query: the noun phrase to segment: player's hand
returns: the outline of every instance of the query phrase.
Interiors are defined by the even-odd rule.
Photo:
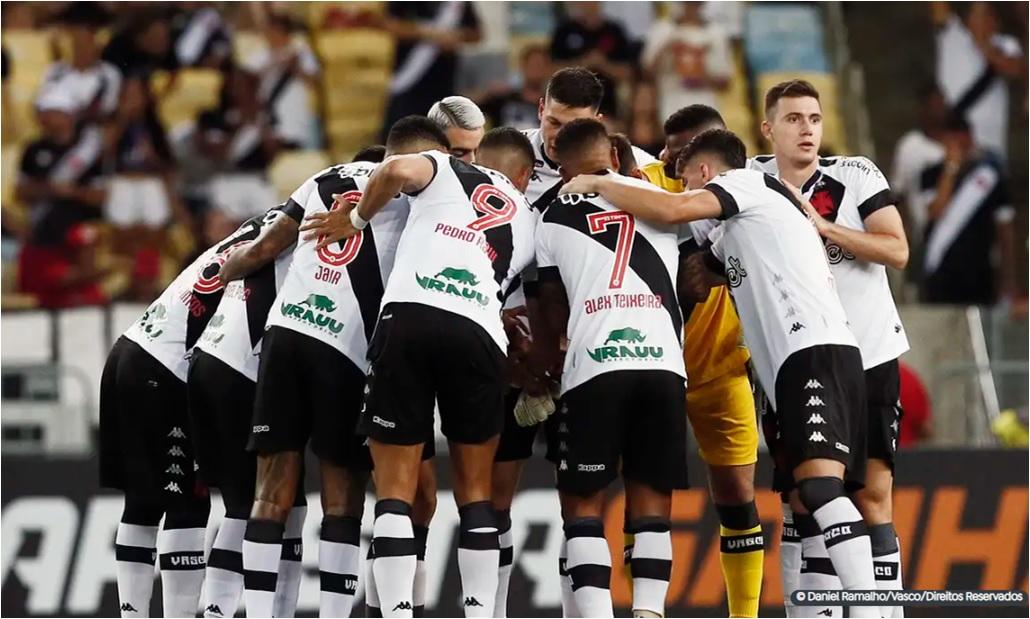
[[[525,390],[520,395],[518,400],[514,409],[514,415],[519,426],[524,427],[535,425],[544,421],[555,411],[555,404],[550,394],[538,396],[529,395]]]
[[[788,181],[781,177],[780,182],[793,194],[800,204],[805,214],[821,236],[824,236],[830,224],[815,208],[799,189]]]
[[[571,194],[576,193],[581,194],[598,193],[598,185],[600,177],[596,175],[584,174],[575,177],[570,181],[564,184],[559,191],[559,194]]]
[[[314,213],[307,215],[299,227],[303,240],[317,240],[316,248],[320,249],[331,244],[358,234],[360,231],[355,228],[350,219],[350,211],[357,205],[342,199],[337,193],[332,196],[335,201],[331,210],[323,213]]]
[[[677,291],[681,299],[690,303],[703,303],[707,298],[713,283],[708,269],[705,265],[702,253],[698,252],[692,254],[681,263],[677,281]]]

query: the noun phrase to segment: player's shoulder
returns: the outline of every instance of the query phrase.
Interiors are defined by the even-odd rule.
[[[747,169],[760,171],[773,174],[777,173],[778,169],[774,155],[768,154],[758,155],[747,160],[745,167]]]
[[[871,179],[886,181],[885,176],[875,163],[865,156],[834,156],[832,157],[820,157],[819,162],[819,168],[823,173],[827,173],[841,181],[846,185],[850,182],[860,182]]]

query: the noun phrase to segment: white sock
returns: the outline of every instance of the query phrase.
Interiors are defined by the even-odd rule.
[[[302,533],[307,511],[307,505],[295,505],[290,511],[285,526],[273,609],[274,617],[292,617],[296,614],[296,610],[299,594],[300,581],[303,575],[303,546]]]
[[[320,617],[350,617],[358,582],[360,531],[360,521],[353,517],[344,517],[324,516],[322,522],[319,546],[320,600]]]
[[[563,529],[563,535],[559,553],[558,566],[561,594],[562,616],[566,618],[578,618],[583,616],[576,603],[572,585],[572,581],[568,571],[568,562],[567,557],[568,539]]]
[[[783,523],[780,550],[780,563],[784,605],[786,618],[801,617],[796,612],[791,596],[798,588],[801,565],[801,540],[794,522],[793,512],[788,502],[782,502],[781,506],[783,517]]]
[[[841,585],[825,547],[821,531],[813,516],[806,514],[796,514],[794,518],[801,538],[800,569],[797,588],[803,590],[840,590]],[[843,617],[843,606],[794,606],[793,611],[797,617]]]
[[[117,529],[115,547],[117,582],[120,610],[122,617],[149,617],[154,580],[154,569],[156,554],[156,542],[158,534],[158,527],[132,524],[120,522]]]
[[[839,496],[816,510],[813,514],[822,531],[828,553],[844,589],[849,590],[873,590],[877,588],[873,570],[871,543],[864,520],[852,501],[845,496]],[[871,606],[851,606],[850,617],[880,617],[879,607]]]
[[[284,525],[275,521],[255,519],[250,519],[247,525],[242,547],[243,557],[246,613],[248,617],[273,617],[279,567],[282,551]]]
[[[370,543],[367,551],[364,568],[365,580],[365,617],[382,617],[373,568],[373,545]]]
[[[242,546],[247,520],[227,517],[221,521],[212,549],[208,557],[205,575],[203,600],[202,604],[204,617],[233,617],[237,609],[243,590]]]
[[[160,574],[162,584],[163,612],[164,617],[196,617],[206,564],[204,554],[206,529],[202,527],[193,528],[163,528],[158,538]]]
[[[428,535],[428,527],[415,525],[413,528],[416,550],[416,557],[417,561],[416,566],[415,577],[413,585],[413,617],[423,617],[426,600],[426,572],[425,559]]]
[[[462,587],[463,608],[466,617],[492,617],[498,582],[499,555],[500,555],[495,513],[489,501],[482,501],[466,505],[459,508],[460,531],[458,549],[458,564]]]
[[[413,593],[417,560],[414,536],[410,515],[412,506],[402,501],[391,499],[377,501],[375,511],[376,515],[373,527],[373,539],[374,551],[373,569],[383,617],[413,617]]]
[[[498,584],[494,607],[494,616],[501,619],[507,617],[507,601],[511,574],[513,567],[513,538],[511,528],[510,510],[497,511],[497,516],[499,535],[498,535],[500,551],[499,559]]]
[[[634,536],[634,542],[631,554],[631,569],[633,588],[632,609],[635,615],[638,611],[645,611],[665,617],[665,602],[668,589],[672,563],[672,551],[670,525],[668,521],[649,517],[628,523],[627,532]]]
[[[577,607],[585,617],[613,617],[613,605],[610,591],[611,559],[609,548],[604,535],[604,525],[599,519],[585,518],[570,522],[565,528],[568,541],[568,559],[567,564]]]
[[[875,577],[878,590],[902,590],[900,543],[892,523],[869,526],[869,532],[872,550]],[[902,606],[882,606],[880,610],[883,617],[904,617],[904,611]]]

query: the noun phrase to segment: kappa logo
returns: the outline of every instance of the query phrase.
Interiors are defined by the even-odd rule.
[[[822,433],[818,431],[814,431],[809,437],[808,440],[811,442],[828,442]]]
[[[396,424],[382,418],[377,415],[372,417],[372,422],[378,425],[380,425],[386,428],[392,429],[396,427]]]
[[[558,452],[563,453],[568,452],[568,447],[566,442],[564,441],[560,441],[558,448]]]
[[[902,329],[902,325],[900,323],[894,325],[894,331],[896,334],[901,333]]]
[[[173,438],[182,439],[186,437],[186,435],[181,428],[176,426],[171,430],[167,436]]]
[[[808,390],[813,389],[822,389],[823,385],[819,381],[815,379],[809,379],[804,388],[804,389]]]
[[[806,407],[825,406],[825,402],[818,396],[812,395],[806,403]]]
[[[825,419],[821,415],[817,413],[813,413],[807,421],[807,423],[812,424],[826,424]]]
[[[850,452],[850,448],[846,445],[843,444],[839,442],[835,442],[835,448],[845,453],[849,454]]]
[[[463,607],[484,607],[475,597],[469,596],[464,599]]]
[[[179,494],[183,494],[181,489],[177,483],[171,480],[162,490]]]
[[[803,324],[799,322],[794,322],[796,323],[793,323],[790,329],[790,333],[795,333],[805,328]]]
[[[568,469],[568,465],[566,460],[562,459],[560,462],[559,467],[559,471],[567,471]]]
[[[182,476],[185,474],[178,464],[171,464],[165,471],[166,475],[167,474]]]
[[[892,422],[890,426],[895,433],[897,433],[899,429],[899,424],[897,420],[896,420]]]
[[[126,602],[121,604],[120,608],[121,612],[127,612],[138,613],[139,611],[133,607],[130,603]]]
[[[269,425],[256,425],[252,427],[252,433],[256,434],[259,433],[269,432],[270,430]]]
[[[832,610],[829,608],[827,608],[822,610],[817,613],[819,615],[828,617],[832,617]]]
[[[401,610],[412,610],[412,604],[408,601],[402,601],[395,605],[393,609],[394,611]]]
[[[606,467],[605,464],[579,464],[576,469],[581,472],[599,472],[604,471]]]
[[[206,607],[205,611],[205,615],[211,615],[219,617],[224,616],[219,606],[215,604],[211,604]]]
[[[178,457],[185,457],[185,454],[180,446],[174,444],[167,452],[169,456]]]

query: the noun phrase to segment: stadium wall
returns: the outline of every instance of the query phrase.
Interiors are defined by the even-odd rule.
[[[902,540],[904,575],[910,589],[1027,589],[1028,455],[1022,450],[943,450],[899,453],[899,475],[896,496],[896,524]],[[121,506],[121,497],[97,491],[96,458],[8,456],[2,457],[2,616],[118,616],[113,541]],[[559,616],[559,590],[555,573],[560,534],[557,499],[551,485],[553,470],[540,459],[532,460],[512,510],[516,555],[509,616]],[[701,463],[694,459],[689,464],[695,488],[677,494],[674,504],[674,564],[669,595],[669,616],[726,616],[719,563],[717,519],[705,493]],[[441,490],[438,511],[429,537],[427,616],[459,616],[459,583],[455,560],[458,515],[447,490]],[[768,489],[768,460],[760,461],[758,504],[767,542],[762,616],[782,615],[777,549],[780,530],[778,496]],[[321,511],[316,493],[310,493],[308,518],[304,533],[306,574],[301,588],[300,614],[315,617],[318,603],[317,541]],[[628,611],[629,589],[621,574],[623,495],[614,491],[606,508],[606,524],[614,564],[613,596],[623,615]],[[987,616],[1027,616],[1027,608],[963,609],[909,609],[909,616],[970,616],[970,611]],[[448,486],[447,458],[438,458],[442,488]],[[220,500],[213,505],[209,544],[221,512]],[[157,582],[152,616],[159,616],[159,586]],[[366,518],[363,545],[368,541],[372,518]],[[308,479],[308,490],[318,488],[314,478]],[[371,513],[371,496],[365,513]]]

